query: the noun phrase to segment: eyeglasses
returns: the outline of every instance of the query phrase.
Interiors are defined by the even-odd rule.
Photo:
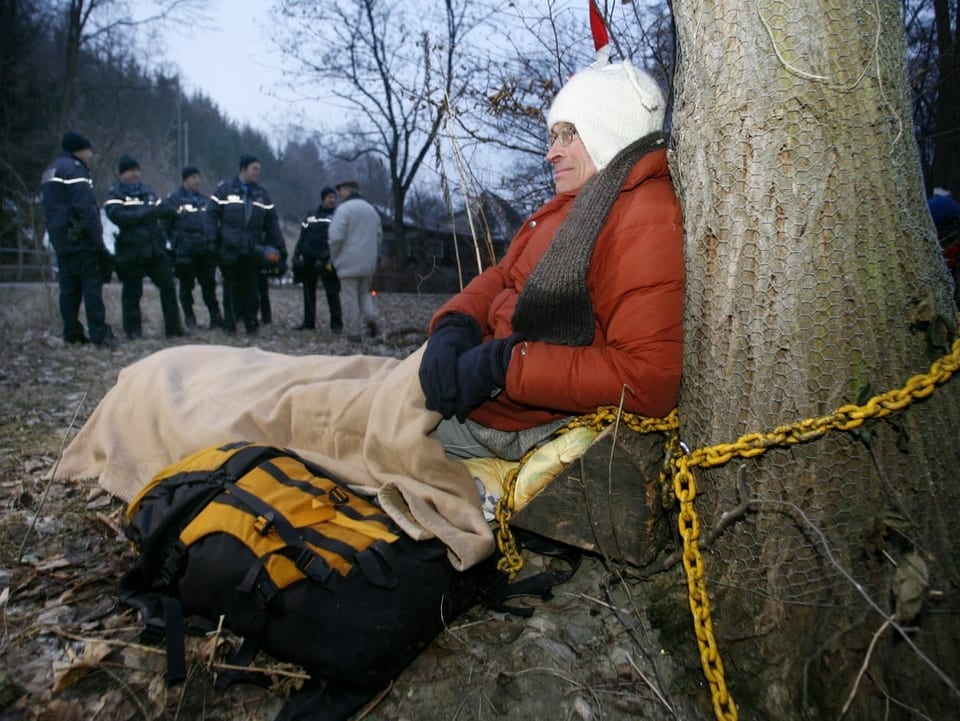
[[[558,140],[562,147],[568,146],[573,142],[574,138],[578,133],[575,127],[570,125],[561,127],[557,130],[551,131],[548,137],[547,146],[549,150]]]

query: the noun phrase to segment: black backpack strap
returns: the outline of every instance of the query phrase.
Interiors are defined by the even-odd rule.
[[[288,557],[307,576],[322,582],[328,577],[332,570],[305,542],[298,531],[280,512],[258,497],[233,483],[229,483],[224,486],[231,495],[256,514],[264,518],[266,522],[260,532],[265,534],[271,529],[275,530],[287,546],[274,552]],[[260,559],[260,565],[264,563],[266,559]]]
[[[121,576],[118,594],[121,603],[138,611],[144,624],[139,640],[142,643],[151,645],[159,643],[165,635],[165,626],[161,594],[151,589],[144,580],[142,566],[138,563]]]
[[[271,529],[275,530],[287,546],[273,552],[288,557],[308,577],[323,582],[334,572],[307,543],[304,536],[317,545],[338,553],[349,561],[357,564],[371,585],[387,589],[397,587],[399,579],[394,569],[395,552],[388,542],[378,540],[361,553],[347,544],[323,537],[308,528],[298,530],[279,512],[263,500],[233,483],[228,483],[224,486],[235,499],[266,520],[261,532],[265,533]]]
[[[498,557],[494,556],[483,563],[479,569],[478,600],[481,604],[495,611],[507,613],[521,617],[529,617],[535,612],[533,608],[505,604],[508,599],[536,596],[545,601],[551,599],[553,587],[570,579],[577,571],[582,559],[582,554],[574,548],[559,545],[542,537],[523,532],[515,534],[518,542],[524,549],[561,560],[568,565],[566,569],[545,571],[510,583],[506,576],[496,568]]]
[[[245,637],[240,647],[230,652],[226,659],[227,664],[236,667],[218,672],[214,687],[222,692],[235,683],[244,683],[266,687],[270,687],[270,677],[264,674],[240,670],[240,667],[246,667],[251,664],[259,651],[260,647],[258,640],[252,637]]]
[[[401,581],[395,569],[396,563],[396,554],[393,546],[385,541],[378,539],[364,551],[356,554],[356,560],[366,580],[373,586],[389,590],[397,587]]]
[[[135,609],[139,612],[143,621],[143,628],[139,639],[141,643],[156,645],[166,638],[167,668],[166,680],[169,685],[186,679],[185,640],[185,625],[182,605],[177,598],[151,589],[144,580],[142,567],[138,564],[123,575],[120,582],[119,599],[122,603]]]
[[[220,470],[225,477],[227,481],[233,482],[245,475],[248,471],[264,461],[279,457],[288,456],[297,457],[291,452],[277,447],[253,444],[243,442],[219,447],[224,451],[240,448],[234,454],[221,465]]]
[[[166,634],[166,645],[167,667],[166,679],[168,686],[185,680],[187,676],[187,671],[185,655],[185,628],[183,607],[179,599],[171,596],[162,596]]]

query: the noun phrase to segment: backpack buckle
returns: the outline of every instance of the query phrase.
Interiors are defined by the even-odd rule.
[[[143,625],[139,637],[139,642],[148,645],[157,645],[163,639],[166,634],[166,624],[165,619],[161,616],[155,616],[143,617]]]
[[[317,554],[308,548],[302,548],[294,560],[296,567],[308,577],[321,583],[325,584],[327,580],[333,572],[333,569],[326,564]]]
[[[253,525],[255,530],[262,536],[266,536],[274,526],[275,520],[275,516],[273,512],[266,512],[268,513],[258,515]]]
[[[186,552],[186,546],[181,540],[177,539],[171,546],[167,558],[159,570],[157,575],[159,588],[168,588],[177,574],[183,558]]]

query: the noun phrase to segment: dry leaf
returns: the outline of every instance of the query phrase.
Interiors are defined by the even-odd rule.
[[[34,567],[39,571],[46,571],[55,570],[61,568],[69,567],[71,563],[64,554],[59,554],[34,564]]]
[[[92,640],[85,645],[82,657],[78,659],[74,656],[70,662],[66,663],[55,661],[53,665],[54,681],[52,691],[55,696],[71,686],[90,671],[98,666],[111,653],[111,647],[102,641]]]
[[[84,711],[82,705],[79,700],[73,699],[68,701],[57,699],[53,699],[37,714],[36,721],[84,721]]]
[[[910,552],[902,558],[895,571],[892,584],[895,598],[895,620],[899,623],[908,623],[914,619],[921,610],[929,583],[929,572],[926,564],[916,552]]]

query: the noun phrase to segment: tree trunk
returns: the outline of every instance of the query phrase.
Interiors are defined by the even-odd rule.
[[[70,0],[65,15],[64,32],[64,68],[58,127],[60,132],[67,129],[70,112],[74,102],[76,90],[76,79],[78,71],[81,45],[83,41],[84,29],[90,13],[90,7],[84,4],[84,0]]]
[[[960,78],[960,52],[957,47],[960,37],[960,9],[954,10],[954,27],[951,27],[950,4],[945,0],[934,0],[935,24],[938,53],[938,77],[936,119],[936,145],[933,170],[933,184],[951,190],[955,196],[960,195]]]
[[[394,245],[393,252],[393,257],[403,258],[405,246],[404,208],[406,200],[406,196],[401,179],[393,176],[391,189],[393,198],[392,220],[393,240]]]
[[[684,202],[688,283],[684,380],[679,407],[683,440],[694,450],[821,415],[903,385],[948,350],[956,331],[956,307],[926,207],[911,121],[901,20],[894,0],[863,4],[674,1],[679,57],[674,116],[674,176]],[[960,379],[952,378],[924,401],[850,432],[832,430],[821,438],[695,471],[699,491],[694,503],[706,537],[739,502],[738,481],[753,499],[747,512],[726,523],[704,560],[717,643],[741,718],[836,719],[850,698],[846,719],[906,718],[905,705],[935,718],[950,718],[960,703],[957,687],[960,574],[956,560],[960,507]],[[880,629],[894,610],[892,585],[925,564],[929,571],[929,590],[915,619],[902,600],[897,625]],[[915,626],[907,642],[896,629]]]

